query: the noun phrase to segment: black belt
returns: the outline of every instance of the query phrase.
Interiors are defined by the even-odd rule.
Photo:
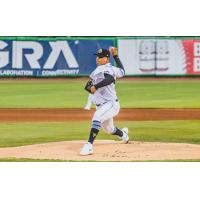
[[[96,104],[97,108],[98,107],[108,102],[105,102],[101,104]],[[118,102],[118,99],[114,100],[117,102]]]

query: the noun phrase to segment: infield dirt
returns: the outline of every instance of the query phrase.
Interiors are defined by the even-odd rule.
[[[141,142],[131,142],[128,144],[122,144],[121,142],[101,140],[97,140],[94,146],[94,154],[89,156],[80,156],[79,153],[80,150],[85,141],[72,141],[58,142],[42,144],[30,145],[18,147],[0,148],[0,158],[22,158],[45,159],[57,159],[71,161],[137,161],[166,160],[189,159],[200,159],[200,145],[189,144],[179,143],[159,143],[155,142],[151,143],[149,142],[145,143]]]
[[[45,159],[57,159],[71,161],[134,161],[167,160],[190,159],[200,159],[200,145],[176,143],[138,142],[131,142],[125,145],[120,142],[112,141],[108,141],[96,140],[94,147],[94,155],[84,157],[79,155],[80,150],[85,141],[70,141],[39,144],[15,147],[0,148],[0,158],[22,158]],[[36,122],[49,121],[72,121],[76,120],[89,121],[91,118],[94,110],[88,111],[81,109],[0,109],[0,122],[19,122],[32,121]],[[200,109],[122,109],[116,119],[119,120],[172,120],[200,119]]]
[[[94,108],[90,111],[86,111],[82,109],[69,108],[55,109],[23,109],[0,109],[0,122],[19,122],[32,121],[36,122],[45,121],[75,121],[79,120],[84,121],[90,121],[94,112]],[[128,121],[128,120],[132,121],[133,120],[137,121],[168,120],[191,120],[200,119],[200,109],[147,109],[143,108],[137,109],[131,108],[131,109],[127,108],[125,109],[121,109],[120,112],[116,118],[116,120],[123,120]]]

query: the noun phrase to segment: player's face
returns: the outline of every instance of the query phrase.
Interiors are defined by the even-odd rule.
[[[107,57],[100,58],[98,57],[97,56],[96,61],[97,65],[104,65],[108,63],[109,62],[109,58]]]

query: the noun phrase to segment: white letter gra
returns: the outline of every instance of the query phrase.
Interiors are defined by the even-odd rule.
[[[8,64],[9,62],[9,52],[5,51],[1,51],[3,52],[0,52],[0,68],[2,68]],[[8,47],[8,44],[2,41],[0,41],[0,50],[3,50],[7,45]]]
[[[32,49],[33,51],[33,53],[31,54],[25,54],[25,56],[32,69],[40,69],[41,67],[38,61],[41,57],[43,54],[43,48],[40,43],[31,41],[13,41],[12,66],[14,68],[18,69],[22,69],[23,67],[23,49]]]
[[[68,64],[69,68],[78,68],[79,66],[69,46],[67,42],[68,41],[58,41],[54,42],[49,42],[50,45],[52,49],[51,55],[50,53],[49,57],[44,66],[44,69],[53,69],[58,58],[61,52],[63,53],[65,59]]]

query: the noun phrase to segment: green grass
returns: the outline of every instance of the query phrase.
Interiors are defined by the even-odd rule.
[[[0,108],[81,108],[85,105],[88,95],[83,89],[86,80],[64,80],[60,81],[52,80],[34,80],[30,81],[16,80],[0,80]],[[116,86],[119,99],[122,107],[145,108],[200,108],[200,81],[196,80],[162,81],[125,81],[118,81]]]
[[[190,81],[152,81],[147,82],[133,82],[123,83],[119,84],[118,89],[120,99],[122,107],[126,107],[129,108],[133,107],[140,108],[200,108],[200,82]]]
[[[0,81],[0,92],[1,96],[0,101],[0,107],[3,108],[64,108],[83,107],[87,98],[87,94],[83,91],[84,82],[78,81],[77,82],[71,81],[65,81],[67,82],[61,81],[39,81],[41,80],[35,81]]]
[[[59,122],[49,123],[0,123],[0,147],[19,146],[26,145],[59,141],[74,140],[87,140],[90,127],[90,123],[82,122]],[[116,122],[117,127],[122,127],[126,126],[130,128],[129,129],[130,140],[136,141],[155,142],[168,142],[187,143],[200,144],[200,120],[192,121],[187,120],[183,121],[138,121]],[[118,139],[114,136],[105,134],[104,132],[100,132],[97,139],[112,139],[110,140]]]

